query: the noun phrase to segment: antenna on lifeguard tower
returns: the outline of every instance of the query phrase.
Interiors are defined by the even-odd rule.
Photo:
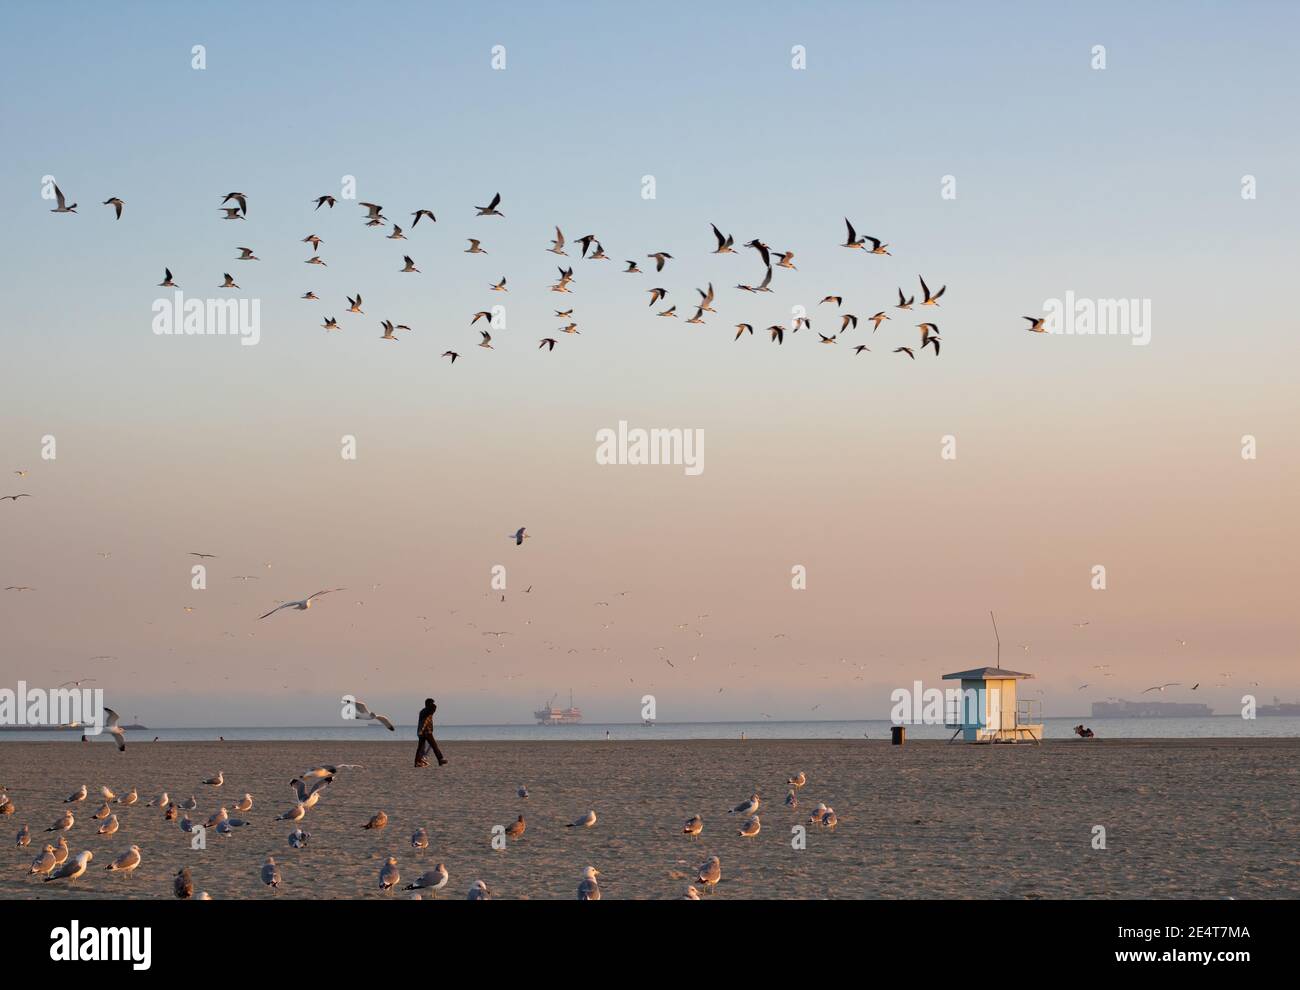
[[[1000,669],[1000,637],[998,634],[994,613],[990,609],[990,615],[993,625],[995,633],[995,638],[997,642],[997,661],[996,666]]]

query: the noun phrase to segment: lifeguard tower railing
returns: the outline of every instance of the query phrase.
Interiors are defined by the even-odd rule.
[[[1040,699],[1017,699],[1015,710],[1000,713],[1000,725],[981,725],[987,734],[995,738],[1006,736],[1016,738],[1025,727],[1042,725],[1042,704]],[[963,692],[960,696],[945,698],[945,728],[962,729],[978,723],[979,715]],[[971,722],[965,719],[965,713],[971,714]]]

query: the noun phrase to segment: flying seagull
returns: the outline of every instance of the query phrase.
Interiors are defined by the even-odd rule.
[[[526,527],[521,527],[513,534],[511,534],[507,537],[514,541],[517,546],[521,546],[526,538],[530,538],[531,534],[526,534]]]
[[[100,204],[105,206],[112,205],[115,210],[115,219],[120,219],[124,205],[124,201],[117,197],[113,197]]]
[[[924,295],[923,306],[938,306],[938,299],[943,295],[946,290],[946,285],[940,288],[938,292],[932,295],[923,277],[918,275]]]
[[[174,281],[172,274],[169,268],[165,268],[165,276],[163,281],[159,283],[159,287],[165,287],[176,288],[178,287]]]
[[[75,213],[77,204],[66,205],[65,198],[63,193],[56,183],[54,187],[57,203],[57,208],[51,209],[50,212],[63,213]]]
[[[476,216],[505,216],[497,208],[501,201],[501,196],[499,192],[494,195],[494,197],[487,207],[477,206],[475,207],[477,211]]]
[[[377,721],[390,731],[395,731],[395,727],[391,720],[388,716],[372,711],[362,700],[356,699],[353,703],[356,720],[364,720]]]
[[[260,616],[258,620],[263,619],[283,609],[289,608],[300,610],[306,610],[312,608],[312,601],[316,598],[326,594],[338,591],[347,590],[344,588],[333,588],[319,591],[301,600],[285,602],[275,608]]]
[[[734,242],[733,236],[729,235],[724,236],[715,224],[711,224],[712,229],[718,244],[718,248],[711,253],[718,254],[735,253],[733,246]]]

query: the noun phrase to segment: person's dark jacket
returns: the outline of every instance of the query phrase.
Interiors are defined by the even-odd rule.
[[[436,704],[429,706],[427,705],[421,709],[417,725],[417,736],[432,735],[433,716],[437,708]]]

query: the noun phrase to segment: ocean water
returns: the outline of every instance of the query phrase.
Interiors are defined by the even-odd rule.
[[[762,721],[750,722],[657,723],[653,725],[626,723],[581,723],[573,725],[541,726],[534,724],[478,725],[436,725],[435,734],[440,741],[515,741],[540,740],[737,739],[743,734],[750,739],[889,739],[891,724],[888,720],[838,721]],[[1189,718],[1045,718],[1043,735],[1050,739],[1073,738],[1072,728],[1081,721],[1102,738],[1233,738],[1300,737],[1300,717],[1261,717],[1249,721],[1233,715]],[[374,723],[352,723],[345,725],[294,727],[152,727],[128,732],[128,741],[147,741],[156,736],[165,741],[216,741],[219,737],[233,741],[392,740],[415,741],[415,725],[399,725],[393,734]],[[81,736],[77,732],[9,730],[0,732],[0,741],[77,742]],[[940,726],[908,725],[908,739],[948,739],[953,731]],[[105,733],[96,741],[112,742]]]

